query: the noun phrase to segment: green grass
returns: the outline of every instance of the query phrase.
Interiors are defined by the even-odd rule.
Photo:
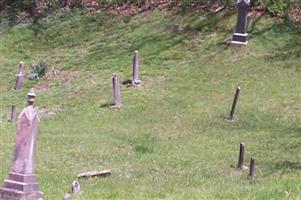
[[[301,73],[300,26],[288,26],[269,18],[262,18],[251,31],[249,45],[242,47],[228,47],[222,42],[232,37],[236,17],[232,14],[221,13],[215,16],[203,14],[183,14],[165,15],[157,11],[128,18],[124,21],[105,13],[84,15],[80,13],[62,11],[42,19],[34,24],[29,21],[10,27],[1,28],[0,51],[1,128],[0,133],[0,159],[1,167],[0,180],[7,178],[11,161],[15,135],[15,124],[6,122],[10,104],[16,104],[19,113],[26,102],[26,93],[33,85],[48,86],[47,90],[37,90],[37,107],[58,113],[51,117],[42,117],[39,131],[37,169],[40,187],[47,200],[60,199],[69,191],[71,183],[78,173],[88,170],[111,168],[111,177],[80,180],[83,195],[75,199],[262,199],[285,199],[285,191],[290,194],[288,199],[300,199],[301,152]],[[143,87],[135,89],[122,87],[123,108],[119,110],[111,109],[107,106],[112,100],[111,77],[113,72],[118,73],[122,81],[130,79],[132,54],[135,49],[140,51]],[[35,81],[26,80],[26,88],[21,91],[13,91],[18,62],[22,60],[26,62],[26,73],[30,72],[30,65],[41,59],[49,66],[62,70],[58,78],[42,79]],[[239,141],[244,141],[246,145],[246,166],[251,156],[255,156],[257,160],[255,183],[247,178],[248,170],[239,173],[230,166],[237,162]],[[238,84],[242,88],[236,115],[237,121],[229,123],[222,118],[229,113],[235,89]]]

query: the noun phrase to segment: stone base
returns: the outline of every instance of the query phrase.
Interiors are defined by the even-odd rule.
[[[22,192],[26,193],[30,193],[34,192],[39,191],[39,189],[36,177],[34,174],[21,174],[13,172],[10,172],[8,180],[5,180],[3,186],[3,188],[16,190]]]
[[[21,191],[10,189],[4,188],[0,188],[0,200],[43,200],[43,193],[38,191],[39,192],[34,192],[26,193]]]
[[[122,104],[116,105],[114,104],[109,107],[113,108],[117,108],[120,109],[122,106]]]
[[[140,87],[142,85],[142,81],[141,80],[137,80],[133,81],[131,79],[131,82],[126,86],[129,87]]]
[[[248,43],[247,38],[248,34],[247,33],[243,34],[239,33],[234,33],[231,43],[232,44],[242,45],[246,45]]]
[[[236,122],[237,120],[238,119],[234,116],[233,118],[230,118],[230,116],[224,116],[224,120],[227,122]]]
[[[3,188],[0,188],[0,200],[42,200],[43,198],[43,193],[39,191],[36,175],[32,174],[23,174],[12,172],[9,173],[9,177],[8,179],[4,181]]]

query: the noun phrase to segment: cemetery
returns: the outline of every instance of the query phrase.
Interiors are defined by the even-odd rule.
[[[287,12],[277,10],[269,4],[264,5],[256,1],[240,0],[227,4],[223,0],[212,3],[208,1],[149,1],[145,0],[119,3],[104,1],[81,1],[78,5],[71,1],[59,1],[57,9],[47,1],[36,1],[32,11],[22,4],[2,1],[0,7],[0,200],[49,200],[153,199],[301,199],[301,16],[299,3],[291,3]]]

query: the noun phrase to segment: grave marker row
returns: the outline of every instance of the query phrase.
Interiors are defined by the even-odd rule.
[[[113,99],[112,108],[121,108],[122,106],[121,98],[120,83],[119,76],[115,73],[113,73],[112,78]],[[133,59],[132,72],[132,78],[131,82],[129,86],[136,87],[142,86],[141,85],[142,81],[139,78],[139,64],[140,66],[139,52],[136,50],[134,53]]]
[[[28,106],[22,111],[17,120],[17,132],[16,143],[13,162],[10,174],[8,179],[4,181],[3,188],[0,188],[0,200],[42,200],[43,193],[39,191],[38,184],[35,173],[35,168],[36,146],[39,122],[39,118],[37,110],[32,107],[35,100],[36,95],[32,89],[28,92]],[[248,18],[247,12],[250,4],[250,0],[237,0],[238,14],[236,30],[231,41],[232,44],[247,44],[247,35],[246,31]],[[114,98],[113,103],[113,107],[119,108],[122,106],[120,88],[118,75],[115,72],[112,77],[113,93]],[[131,86],[138,86],[142,83],[139,77],[139,58],[138,51],[135,51],[133,59],[133,64]],[[24,85],[24,69],[25,65],[24,62],[20,62],[16,81],[15,90],[21,90]],[[230,114],[229,119],[233,121],[233,118],[240,90],[239,86],[235,95]],[[237,167],[242,170],[244,157],[244,145],[242,142],[240,145],[239,161]],[[251,158],[249,177],[255,177],[255,158]],[[16,115],[16,108],[13,104],[11,111],[11,121],[15,121]]]

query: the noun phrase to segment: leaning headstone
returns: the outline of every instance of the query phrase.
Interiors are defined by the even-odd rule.
[[[250,162],[250,164],[249,177],[253,179],[255,178],[255,165],[256,159],[253,157],[251,157]]]
[[[113,98],[114,98],[112,107],[115,108],[120,108],[122,106],[121,101],[121,95],[119,81],[118,75],[115,72],[112,77],[112,81],[113,93]]]
[[[240,92],[240,87],[238,86],[235,93],[231,109],[229,116],[227,117],[226,118],[227,121],[234,121],[234,115],[235,111],[239,96]]]
[[[237,21],[236,30],[234,34],[232,39],[231,44],[239,44],[239,45],[248,43],[247,39],[248,33],[247,33],[248,15],[248,11],[250,4],[250,0],[237,0],[237,4],[238,14]]]
[[[28,106],[23,109],[17,120],[17,132],[15,148],[13,160],[11,170],[8,179],[4,181],[4,184],[2,188],[0,188],[0,200],[42,200],[43,193],[39,191],[37,179],[35,173],[36,165],[36,146],[38,131],[39,121],[40,121],[37,110],[33,108],[33,104],[35,100],[35,92],[31,89],[28,94]]]
[[[130,85],[135,86],[140,86],[141,84],[141,80],[139,78],[139,67],[140,63],[139,56],[139,52],[136,50],[134,53],[133,59],[132,74],[132,84]]]
[[[16,77],[16,81],[15,90],[21,90],[23,88],[24,84],[24,66],[25,66],[24,62],[21,61],[19,65],[18,75],[17,73]]]
[[[14,105],[13,104],[11,108],[10,119],[7,121],[14,122],[15,122],[17,117],[16,116],[16,106]]]

